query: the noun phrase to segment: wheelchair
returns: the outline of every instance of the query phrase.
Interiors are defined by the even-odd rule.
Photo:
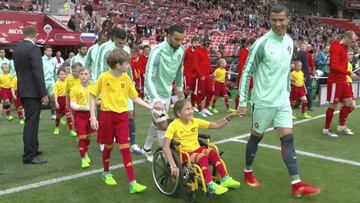
[[[201,168],[198,164],[192,162],[189,154],[183,151],[182,151],[180,143],[173,140],[170,146],[171,152],[176,165],[179,169],[179,175],[176,177],[171,176],[170,166],[161,147],[155,152],[153,156],[152,169],[152,173],[153,179],[159,191],[163,194],[168,196],[177,197],[183,187],[186,186],[190,189],[189,190],[187,198],[187,202],[196,202],[196,196],[195,192],[199,189],[203,191],[206,197],[213,197],[216,195],[212,192],[207,190],[207,186]],[[205,146],[214,149],[221,156],[223,152],[219,153],[217,146],[210,142],[210,136],[206,134],[199,134],[198,139],[200,146]],[[216,172],[215,168],[212,163],[208,163],[212,165],[212,174],[214,182],[218,182],[221,180],[221,176]],[[181,154],[185,154],[188,161],[183,161]],[[220,159],[223,163],[226,171],[227,170],[224,162]]]

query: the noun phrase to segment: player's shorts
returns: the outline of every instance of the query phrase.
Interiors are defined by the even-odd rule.
[[[46,90],[48,94],[49,95],[53,95],[54,81],[45,81],[45,84]]]
[[[341,84],[337,83],[328,83],[327,86],[327,101],[330,103],[335,103],[343,102],[344,99],[349,98],[353,98],[353,96],[352,85],[349,83],[345,83]]]
[[[54,110],[56,111],[56,113],[61,115],[65,115],[66,112],[70,111],[70,110],[66,108],[66,96],[59,96],[58,99],[59,108]]]
[[[99,127],[97,137],[97,143],[102,144],[112,144],[114,141],[114,137],[117,143],[124,144],[129,143],[129,129],[128,112],[119,113],[106,111],[102,111],[100,112],[99,121]]]
[[[0,90],[1,94],[0,97],[4,100],[12,100],[12,96],[11,89],[9,88],[1,88],[1,92]]]
[[[291,101],[295,101],[299,98],[305,96],[306,96],[305,88],[303,87],[299,87],[292,85],[291,88],[290,99]]]
[[[258,107],[257,108],[255,104],[252,107],[252,129],[258,133],[264,133],[271,125],[276,128],[291,128],[293,127],[292,110],[290,104],[279,107]]]
[[[197,95],[200,95],[205,96],[206,94],[213,95],[214,93],[214,80],[208,75],[209,76],[205,76],[205,80],[202,80],[198,79],[199,83],[198,84],[198,88]]]
[[[220,83],[215,81],[214,86],[214,90],[215,90],[214,92],[215,96],[220,97],[220,96],[223,97],[228,94],[227,93],[227,92],[225,83]]]
[[[94,132],[95,131],[91,128],[90,121],[90,112],[88,111],[76,111],[76,117],[75,121],[76,129],[78,136],[83,135],[88,135]]]

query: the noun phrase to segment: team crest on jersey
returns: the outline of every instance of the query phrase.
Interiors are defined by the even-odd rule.
[[[255,128],[259,128],[259,124],[257,123],[255,123],[254,126]]]
[[[191,129],[191,132],[195,132],[195,127]]]
[[[121,88],[125,88],[125,83],[122,83],[120,84]]]
[[[289,53],[290,55],[292,51],[292,48],[289,46],[288,45],[287,49]]]

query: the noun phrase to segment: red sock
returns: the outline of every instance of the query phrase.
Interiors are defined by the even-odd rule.
[[[120,144],[120,151],[122,155],[123,163],[127,173],[129,183],[135,180],[134,170],[132,161],[129,147],[129,143],[125,144]]]
[[[56,114],[55,123],[56,128],[60,127],[59,126],[60,120],[62,116],[61,114]]]
[[[104,172],[108,172],[109,170],[110,156],[112,149],[112,145],[105,145],[102,155],[103,155],[103,166]]]
[[[90,142],[90,139],[88,138],[84,140],[85,142],[85,152],[87,153]],[[89,138],[89,135],[88,136]]]
[[[80,135],[79,138],[79,142],[78,144],[80,156],[82,158],[84,158],[87,150],[85,149],[87,149],[86,140],[88,138],[80,138],[87,135]]]
[[[229,96],[225,95],[224,98],[225,105],[228,110],[229,108],[229,102],[228,97]]]
[[[214,98],[213,96],[212,104],[212,108],[215,108],[217,100],[217,99],[216,95]]]
[[[18,117],[19,119],[23,119],[24,116],[23,111],[23,107],[21,106],[19,106],[17,110]]]
[[[330,108],[328,108],[326,112],[326,118],[325,125],[325,129],[329,129],[331,124],[332,119],[333,117],[334,109]]]
[[[227,176],[228,174],[219,156],[215,150],[211,149],[208,153],[208,159],[212,162],[215,167],[216,171],[219,172],[220,176],[223,177]]]
[[[65,116],[66,118],[69,130],[73,130],[72,116],[70,111],[66,112]]]
[[[6,116],[10,116],[11,113],[10,106],[6,108],[5,109]]]
[[[210,172],[209,166],[208,159],[205,154],[201,154],[203,153],[199,154],[195,157],[196,161],[199,165],[201,168],[202,169],[205,181],[207,184],[211,182],[212,180],[212,176]]]
[[[237,109],[238,108],[240,96],[238,95],[237,94],[235,101],[235,109]]]
[[[305,113],[307,109],[307,105],[308,103],[307,102],[303,102],[301,107],[301,111],[303,115]]]
[[[339,120],[339,124],[340,126],[344,126],[346,122],[348,116],[353,110],[352,108],[347,106],[343,106],[340,111]]]

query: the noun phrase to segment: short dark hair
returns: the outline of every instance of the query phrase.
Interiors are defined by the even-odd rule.
[[[65,72],[66,74],[66,70],[65,67],[60,67],[59,69],[58,67],[57,74],[58,76],[61,72]]]
[[[120,48],[116,48],[118,49],[115,49],[109,53],[106,59],[107,64],[109,65],[111,69],[114,69],[118,63],[122,65],[125,62],[130,62],[130,57],[128,53],[122,49]]]
[[[81,43],[77,45],[77,49],[81,49],[82,47],[86,47],[88,46],[84,43]]]
[[[127,33],[125,29],[119,28],[115,26],[112,30],[112,38],[125,39],[127,38]]]
[[[147,48],[151,49],[151,47],[150,46],[146,44],[146,46],[145,44],[142,48],[143,50]]]
[[[173,112],[176,118],[180,117],[176,114],[185,106],[185,105],[188,101],[189,103],[189,101],[185,99],[181,99],[177,101],[176,100],[176,104],[175,102],[173,109]]]
[[[272,6],[270,10],[269,15],[272,13],[278,13],[285,12],[286,16],[290,16],[290,14],[289,9],[285,6],[281,4],[276,4]]]
[[[199,42],[200,41],[199,37],[194,36],[194,37],[191,38],[191,43],[193,43],[195,41]]]
[[[35,37],[38,33],[37,28],[35,26],[29,25],[31,26],[25,26],[23,29],[23,36],[26,37],[31,37],[31,38]]]
[[[52,46],[48,45],[45,45],[44,47],[44,51],[47,49],[52,49]]]
[[[172,35],[174,32],[183,33],[184,33],[184,27],[181,25],[175,25],[177,24],[170,26],[168,29],[168,34]]]

